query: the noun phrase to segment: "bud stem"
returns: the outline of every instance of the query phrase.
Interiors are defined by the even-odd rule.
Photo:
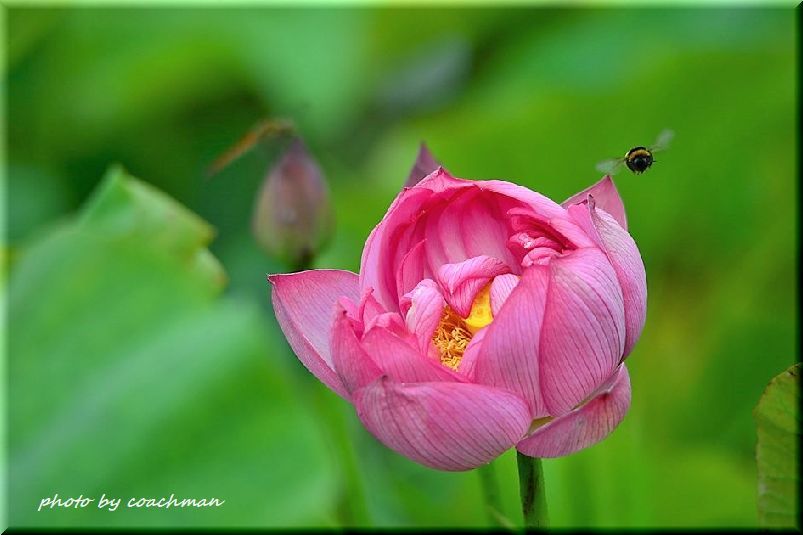
[[[543,529],[547,527],[548,521],[547,506],[542,467],[540,458],[530,457],[517,452],[517,459],[522,509],[525,528],[538,528]]]

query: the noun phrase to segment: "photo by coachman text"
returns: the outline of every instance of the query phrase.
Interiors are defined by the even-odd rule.
[[[142,498],[133,497],[128,500],[126,506],[130,508],[151,508],[194,507],[198,508],[205,507],[218,507],[224,504],[226,500],[220,500],[216,498],[204,499],[187,498],[178,500],[172,492],[169,498],[162,497],[158,499],[142,497]],[[85,508],[96,500],[82,495],[77,498],[61,499],[57,493],[53,497],[43,498],[40,502],[37,510],[59,508]],[[112,511],[116,510],[122,501],[120,498],[108,498],[103,493],[96,507]]]

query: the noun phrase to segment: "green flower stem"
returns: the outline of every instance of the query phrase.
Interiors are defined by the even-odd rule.
[[[497,527],[512,528],[514,527],[512,523],[502,512],[500,496],[495,469],[493,463],[478,467],[478,473],[480,478],[483,495],[490,524]]]
[[[525,528],[546,528],[548,523],[547,507],[541,459],[527,456],[517,451],[517,459],[522,509]]]

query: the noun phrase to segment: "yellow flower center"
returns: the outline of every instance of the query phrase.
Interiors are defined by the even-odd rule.
[[[433,336],[433,342],[440,354],[440,362],[453,370],[457,370],[472,336],[493,321],[493,316],[490,301],[490,283],[480,290],[474,300],[468,317],[462,319],[448,304],[444,309],[442,318]]]
[[[469,315],[465,320],[466,325],[471,333],[474,334],[493,321],[493,317],[490,300],[490,282],[479,291],[474,300]]]

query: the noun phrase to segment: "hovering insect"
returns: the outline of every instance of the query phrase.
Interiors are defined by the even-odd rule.
[[[615,158],[603,161],[597,164],[596,169],[601,172],[610,175],[614,174],[621,169],[622,164],[626,165],[628,169],[635,174],[640,174],[647,170],[655,161],[652,154],[666,149],[669,143],[674,136],[674,131],[666,129],[661,132],[653,145],[649,147],[639,146],[632,148],[621,158]]]
[[[260,121],[238,141],[212,163],[207,170],[207,176],[208,178],[216,174],[244,154],[255,147],[258,143],[267,139],[291,135],[296,131],[293,122],[287,119],[275,118],[277,119],[264,119]]]

